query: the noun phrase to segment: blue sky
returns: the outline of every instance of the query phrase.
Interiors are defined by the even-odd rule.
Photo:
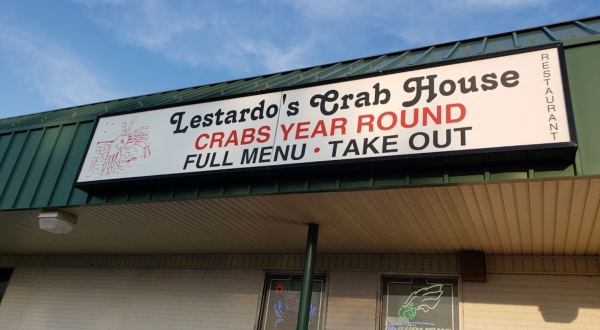
[[[0,9],[0,118],[4,118],[109,100],[265,74],[379,54],[592,16],[600,14],[600,0],[420,0],[416,1],[318,0],[214,0],[1,0]]]

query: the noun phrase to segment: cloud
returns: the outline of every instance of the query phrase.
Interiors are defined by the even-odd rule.
[[[91,65],[77,55],[67,49],[46,40],[42,40],[22,31],[0,25],[0,50],[8,60],[12,62],[11,68],[23,79],[29,81],[34,84],[41,94],[46,104],[60,108],[92,103],[117,98],[121,95],[105,88],[102,79],[91,69]]]
[[[288,6],[275,3],[254,3],[241,0],[237,1],[211,2],[147,0],[109,4],[95,0],[75,0],[76,4],[83,2],[90,5],[89,12],[95,22],[115,35],[121,42],[159,54],[172,62],[194,68],[201,66],[210,70],[219,71],[225,69],[238,75],[250,75],[277,72],[306,66],[313,55],[311,51],[314,39],[312,34],[295,33],[293,26],[286,22],[279,12],[274,11],[274,7]],[[286,13],[293,16],[297,13]]]
[[[362,0],[289,0],[278,1],[260,0],[256,1],[238,0],[206,1],[178,0],[72,0],[86,5],[94,21],[111,33],[124,44],[144,49],[178,65],[218,72],[227,71],[226,77],[231,78],[284,71],[325,63],[329,63],[468,38],[481,36],[534,26],[540,22],[549,23],[550,10],[558,0],[456,0],[450,1],[422,0],[417,3],[410,1],[395,1],[369,2]]]

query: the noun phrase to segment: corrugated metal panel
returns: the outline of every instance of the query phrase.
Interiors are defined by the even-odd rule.
[[[103,113],[122,112],[152,106],[165,106],[191,100],[208,99],[221,96],[308,83],[320,80],[362,74],[373,71],[382,71],[443,60],[448,60],[486,53],[492,53],[505,50],[542,44],[557,40],[568,40],[600,34],[600,17],[592,17],[582,20],[557,24],[462,41],[388,54],[298,70],[208,85],[182,89],[81,106],[1,120],[0,125],[0,132],[35,125],[54,123],[83,118]]]

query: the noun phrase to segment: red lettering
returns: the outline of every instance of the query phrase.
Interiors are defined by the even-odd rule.
[[[284,134],[284,141],[287,141],[289,133],[290,133],[295,124],[296,123],[291,123],[293,124],[290,124],[289,128],[286,129],[285,125],[284,124],[280,125],[281,128]]]
[[[238,144],[237,130],[233,130],[230,134],[227,140],[224,145],[226,147],[231,143],[233,143],[236,147]]]
[[[314,138],[317,134],[319,134],[323,136],[328,136],[327,133],[324,122],[323,120],[319,120],[313,132],[310,137],[310,138]]]
[[[420,109],[416,108],[413,111],[413,121],[410,125],[406,123],[406,110],[402,110],[401,113],[401,126],[405,128],[411,128],[417,125],[418,121],[418,116],[419,110]]]
[[[393,112],[383,112],[378,118],[377,123],[377,127],[381,130],[388,130],[394,127],[397,123],[397,115]],[[391,116],[392,118],[392,123],[388,126],[387,127],[383,126],[383,118],[386,116]]]
[[[373,126],[374,116],[369,114],[365,115],[362,115],[358,117],[358,124],[357,133],[361,133],[362,132],[362,128],[363,126],[367,126],[368,127],[368,131],[371,132],[373,131]],[[368,119],[367,120],[365,123],[364,119]]]
[[[466,113],[466,108],[461,104],[448,104],[450,105],[446,105],[446,123],[454,123],[462,121],[465,117]],[[460,110],[460,115],[458,118],[454,119],[450,118],[453,116],[451,116],[452,108],[459,108]]]
[[[209,138],[209,135],[207,134],[200,134],[197,139],[195,144],[195,148],[198,150],[203,150],[207,145],[207,143],[201,146],[199,144],[201,138]]]
[[[224,133],[222,132],[215,132],[217,133],[213,133],[209,148],[213,148],[214,144],[217,143],[218,143],[218,147],[221,148],[222,146],[222,141],[224,137]]]
[[[270,132],[270,127],[268,126],[262,126],[264,127],[260,127],[258,131],[258,135],[264,137],[264,139],[258,138],[257,137],[257,142],[262,143],[266,142],[270,139],[270,135],[269,130]]]
[[[309,135],[300,135],[301,133],[306,132],[310,129],[309,128],[304,126],[310,125],[310,122],[302,122],[297,124],[296,131],[295,139],[305,139],[309,137]]]
[[[433,120],[435,124],[441,124],[442,119],[441,110],[441,106],[437,106],[437,113],[435,117],[434,115],[428,107],[424,107],[423,110],[423,126],[427,126],[427,118],[428,116]]]
[[[335,135],[335,130],[337,129],[341,130],[341,134],[344,135],[346,134],[346,126],[347,122],[346,118],[334,118],[336,119],[332,119],[331,132],[331,136]]]
[[[243,130],[242,134],[241,145],[245,145],[254,142],[254,138],[255,130],[254,128],[247,128]]]

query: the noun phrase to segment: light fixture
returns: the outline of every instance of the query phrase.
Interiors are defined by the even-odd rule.
[[[39,219],[39,228],[57,234],[65,234],[70,232],[77,222],[77,218],[76,216],[61,210],[43,210],[38,217]]]

